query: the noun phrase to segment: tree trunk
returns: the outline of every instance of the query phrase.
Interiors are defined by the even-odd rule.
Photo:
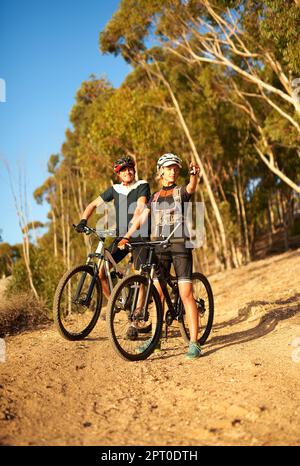
[[[288,251],[289,247],[288,232],[289,225],[288,224],[288,220],[287,213],[285,213],[284,224],[283,223],[284,229],[284,247],[285,251]]]
[[[207,275],[211,274],[210,273],[210,269],[209,264],[207,257],[208,253],[207,240],[206,229],[204,232],[204,237],[203,248],[200,249],[200,252],[201,250],[203,260],[202,261],[204,269],[204,273]]]
[[[215,263],[217,270],[222,269],[220,259],[220,249],[218,241],[213,227],[208,214],[207,209],[204,209],[205,221],[205,222],[208,226],[211,237],[214,252],[215,262]],[[202,192],[200,189],[200,194],[201,200],[204,204],[204,197]]]
[[[66,246],[67,264],[67,265],[68,270],[71,266],[70,259],[70,227],[69,222],[67,222],[66,235]],[[67,218],[67,220],[69,216],[68,214]]]
[[[251,257],[254,258],[255,258],[255,240],[256,232],[255,223],[251,223],[249,229],[249,235],[250,245]]]
[[[283,216],[281,200],[280,196],[280,192],[277,188],[276,191],[276,205],[278,218],[278,222],[279,224],[283,224]]]
[[[29,247],[28,243],[27,245],[28,239],[27,237],[27,239],[23,239],[23,255],[26,268],[29,282],[31,288],[36,298],[38,299],[39,297],[33,282],[33,278],[31,269],[30,264]]]
[[[289,247],[288,244],[288,214],[285,201],[282,193],[280,193],[281,207],[281,208],[283,215],[283,231],[284,247],[285,251],[287,251]]]
[[[268,216],[269,228],[272,235],[275,233],[275,222],[273,209],[272,194],[271,192],[268,197]]]
[[[241,211],[241,215],[243,227],[244,235],[244,241],[245,253],[246,263],[250,262],[251,258],[250,257],[249,238],[248,233],[248,227],[246,214],[241,183],[240,177],[239,162],[238,163],[238,167],[237,186],[237,190],[239,201]]]
[[[17,199],[13,184],[13,180],[8,162],[4,158],[4,164],[7,170],[10,184],[11,191],[14,201],[20,229],[23,234],[22,242],[22,246],[25,265],[27,273],[30,286],[34,294],[37,299],[39,298],[37,291],[34,285],[33,280],[32,272],[30,264],[30,248],[28,226],[28,220],[26,217],[26,211],[23,207],[23,202],[24,202],[26,206],[26,183],[24,188],[25,195],[25,199],[23,200],[22,195],[22,185],[20,176],[19,178],[19,184],[20,200]]]
[[[56,218],[54,210],[54,208],[52,208],[51,211],[52,220],[53,228],[53,241],[54,257],[56,257],[58,256],[57,247],[57,231],[56,222]]]
[[[77,185],[77,190],[75,190],[75,188],[72,177],[71,175],[71,184],[74,202],[75,208],[79,219],[84,211],[81,184],[80,175],[76,175]],[[91,247],[89,238],[87,235],[83,235],[83,237],[85,245],[87,256],[91,251]],[[76,191],[78,194],[78,199],[76,193]]]
[[[259,155],[263,161],[271,171],[281,179],[284,183],[288,185],[291,189],[300,194],[300,187],[282,172],[278,167],[274,160],[274,158],[271,150],[268,144],[267,145],[265,144],[266,149],[269,156],[269,158],[266,157],[262,152],[257,145],[254,145],[255,148]]]
[[[237,216],[237,219],[239,227],[239,232],[240,240],[242,243],[243,233],[243,227],[241,217],[241,210],[238,193],[236,178],[234,174],[232,169],[231,168],[230,172],[233,182],[233,190],[232,194],[234,198]],[[243,255],[246,263],[247,261],[247,256],[244,251],[243,253],[242,251],[242,257]],[[238,257],[239,265],[242,265],[242,261]],[[241,252],[239,247],[238,249],[240,253]],[[250,255],[250,251],[249,252],[249,257]],[[250,249],[250,245],[249,248]]]
[[[268,239],[269,247],[272,247],[273,239],[273,234],[275,233],[274,218],[274,214],[272,208],[272,192],[268,197],[267,220],[268,218]]]
[[[233,240],[230,240],[231,254],[232,260],[234,267],[235,268],[239,268],[239,264],[237,256],[236,251],[235,245]]]
[[[219,176],[216,176],[217,181],[219,190],[221,194],[223,201],[228,204],[228,200],[227,199],[224,191],[223,188],[221,181]]]
[[[62,187],[62,183],[60,181],[59,185],[60,193],[61,215],[61,219],[62,237],[62,252],[64,264],[66,265],[66,240],[65,221],[65,217],[64,204]]]
[[[199,166],[208,195],[210,201],[215,215],[220,234],[221,241],[222,247],[222,252],[226,268],[230,270],[231,266],[228,252],[225,229],[222,218],[216,201],[213,193],[205,170],[195,145],[188,128],[182,113],[178,102],[175,96],[169,83],[159,69],[159,76],[167,88],[174,106],[176,110],[180,123],[185,133],[189,143],[195,160]]]

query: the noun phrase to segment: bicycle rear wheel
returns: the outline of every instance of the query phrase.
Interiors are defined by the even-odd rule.
[[[122,279],[114,289],[107,306],[107,320],[108,334],[114,349],[120,357],[126,360],[135,361],[146,359],[155,349],[161,336],[162,324],[163,317],[162,312],[161,302],[157,291],[153,284],[151,286],[148,307],[144,315],[141,310],[144,305],[148,284],[148,279],[140,275],[132,275]],[[131,325],[137,329],[136,333],[133,337],[128,335],[128,330]],[[140,323],[151,329],[151,333],[141,332]]]
[[[198,321],[198,340],[201,346],[205,343],[211,331],[214,314],[214,304],[213,293],[208,279],[201,273],[196,272],[192,274],[193,293],[197,306],[199,318]],[[185,342],[189,344],[190,338],[187,316],[185,311],[183,308],[182,318],[178,321],[180,332]]]
[[[87,265],[81,265],[73,268],[66,272],[59,282],[54,296],[53,311],[54,322],[60,334],[65,338],[69,340],[80,340],[88,336],[95,326],[100,314],[102,303],[102,288],[99,278],[94,276],[93,268]]]

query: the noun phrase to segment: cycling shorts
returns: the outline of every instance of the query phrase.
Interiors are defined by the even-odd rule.
[[[157,263],[161,265],[161,273],[163,281],[167,277],[170,271],[171,265],[173,263],[174,268],[176,276],[179,282],[187,282],[192,283],[193,259],[192,253],[192,249],[186,247],[182,244],[172,244],[165,249],[160,248],[156,248],[155,255],[155,259]],[[158,280],[157,278],[154,280]]]
[[[147,251],[145,248],[141,247],[137,247],[132,250],[133,259],[134,265],[135,270],[139,270],[142,265],[146,262],[147,256]],[[108,248],[115,262],[118,263],[123,259],[126,257],[129,252],[127,248],[120,250],[115,243],[112,243]]]

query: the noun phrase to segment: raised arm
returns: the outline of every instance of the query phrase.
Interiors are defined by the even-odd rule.
[[[193,194],[196,190],[197,189],[197,185],[199,178],[197,175],[199,174],[200,170],[199,166],[196,164],[192,162],[190,164],[190,179],[189,183],[186,187],[186,189],[189,194]]]

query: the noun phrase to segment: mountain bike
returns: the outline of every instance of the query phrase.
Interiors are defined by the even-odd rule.
[[[163,317],[163,308],[158,292],[153,283],[154,275],[158,278],[166,301],[167,309],[165,319],[166,337],[169,328],[175,319],[178,323],[180,332],[185,342],[189,343],[189,332],[187,322],[187,316],[179,294],[178,280],[169,273],[162,278],[162,267],[154,258],[155,247],[167,247],[172,243],[184,242],[182,238],[171,239],[172,232],[167,239],[160,241],[145,241],[126,244],[131,250],[135,247],[142,246],[148,249],[148,255],[146,263],[142,267],[140,273],[125,277],[118,282],[110,297],[107,308],[107,319],[108,335],[117,354],[126,360],[135,361],[146,359],[155,349],[162,335]],[[205,343],[211,331],[214,314],[214,302],[213,293],[208,279],[201,273],[196,272],[192,274],[193,293],[199,314],[198,340],[201,345]],[[139,321],[148,323],[151,327],[151,336],[140,333],[134,341],[128,341],[126,334],[129,325],[134,325],[138,327]],[[138,300],[142,304],[137,307]],[[121,301],[127,304],[122,306]],[[139,298],[142,293],[142,300]]]
[[[101,282],[99,278],[99,271],[103,265],[111,293],[118,280],[128,274],[132,266],[132,256],[124,269],[117,265],[108,249],[104,247],[105,237],[110,237],[115,236],[115,230],[106,230],[98,231],[87,226],[83,229],[86,235],[92,235],[96,236],[99,242],[95,252],[88,254],[87,259],[85,264],[75,266],[66,272],[62,277],[59,282],[55,292],[53,306],[53,316],[56,327],[61,335],[68,340],[80,340],[88,336],[95,326],[101,313],[103,295]],[[119,241],[118,237],[115,241]]]

